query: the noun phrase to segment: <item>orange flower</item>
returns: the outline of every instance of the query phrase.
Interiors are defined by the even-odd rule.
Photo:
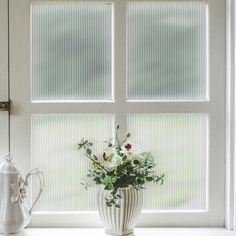
[[[108,159],[108,157],[104,151],[103,156],[103,158],[106,162]]]

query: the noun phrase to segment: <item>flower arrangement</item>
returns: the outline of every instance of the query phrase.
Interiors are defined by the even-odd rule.
[[[105,141],[107,147],[103,153],[102,157],[98,158],[92,151],[93,143],[89,142],[88,140],[82,139],[79,144],[79,149],[83,150],[86,157],[91,160],[91,162],[88,170],[89,172],[87,176],[89,178],[84,182],[82,183],[86,189],[90,186],[94,184],[99,185],[104,185],[104,189],[110,191],[109,197],[105,198],[106,204],[109,208],[114,205],[119,208],[119,204],[117,203],[117,199],[123,198],[118,193],[118,188],[124,188],[131,187],[137,190],[143,189],[146,182],[153,182],[163,184],[164,173],[160,176],[155,174],[154,167],[157,165],[153,156],[150,152],[133,153],[132,146],[128,141],[131,133],[127,133],[122,143],[118,138],[119,125],[116,126],[116,135],[113,143],[111,138],[109,141]]]

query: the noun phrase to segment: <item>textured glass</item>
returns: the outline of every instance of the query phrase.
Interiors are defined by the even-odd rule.
[[[144,114],[140,115],[131,113],[128,117],[128,129],[132,134],[132,142],[134,142],[134,150],[151,151],[155,157],[157,162],[157,172],[165,174],[164,183],[162,186],[155,184],[150,184],[145,191],[144,209],[177,210],[207,210],[207,194],[206,190],[207,186],[208,135],[208,116],[204,114]]]
[[[8,77],[0,77],[0,101],[7,101],[8,99],[8,82],[6,78]],[[1,59],[0,62],[1,64]],[[0,56],[1,58],[1,54]],[[4,59],[5,61],[5,58]]]
[[[45,190],[36,207],[36,211],[66,211],[89,210],[96,210],[96,188],[90,188],[86,193],[84,186],[80,184],[87,175],[88,160],[78,149],[78,144],[82,137],[83,138],[91,140],[94,144],[93,150],[101,156],[104,145],[103,141],[108,139],[112,136],[113,122],[113,115],[105,114],[107,115],[32,115],[32,167],[37,167],[44,172],[45,178]],[[34,197],[37,193],[37,180],[35,180],[33,187]]]
[[[1,157],[3,157],[8,151],[8,112],[0,112],[0,164],[1,162]]]
[[[206,3],[197,3],[183,2],[179,3],[171,2],[166,3],[161,2],[157,3],[129,3],[127,15],[127,54],[128,58],[127,71],[127,84],[128,88],[127,95],[129,100],[204,100],[208,99],[207,71],[207,7]]]
[[[61,4],[32,4],[31,10],[32,40],[32,97],[33,101],[86,100],[112,100],[112,61],[111,44],[112,36],[111,32],[112,22],[112,4],[70,3]]]

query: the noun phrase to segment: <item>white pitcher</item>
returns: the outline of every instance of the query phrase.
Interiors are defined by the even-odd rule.
[[[43,190],[44,185],[43,176],[42,172],[38,171],[38,169],[34,169],[29,172],[24,180],[22,176],[19,168],[12,160],[12,154],[7,154],[5,158],[5,162],[0,166],[0,233],[16,233],[20,231],[29,224],[31,217],[33,208],[38,200]],[[38,194],[35,200],[30,208],[28,208],[25,201],[26,195],[26,188],[28,185],[28,178],[33,175],[38,176],[40,183],[40,189]]]

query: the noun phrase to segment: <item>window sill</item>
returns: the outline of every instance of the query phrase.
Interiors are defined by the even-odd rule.
[[[163,236],[236,236],[236,232],[230,231],[224,228],[135,228],[135,234],[131,234],[129,235],[142,236],[154,236],[158,235]],[[81,235],[92,236],[96,235],[97,236],[102,236],[109,235],[104,233],[104,228],[27,228],[22,232],[17,235],[20,236],[62,236],[66,235],[75,236]]]

